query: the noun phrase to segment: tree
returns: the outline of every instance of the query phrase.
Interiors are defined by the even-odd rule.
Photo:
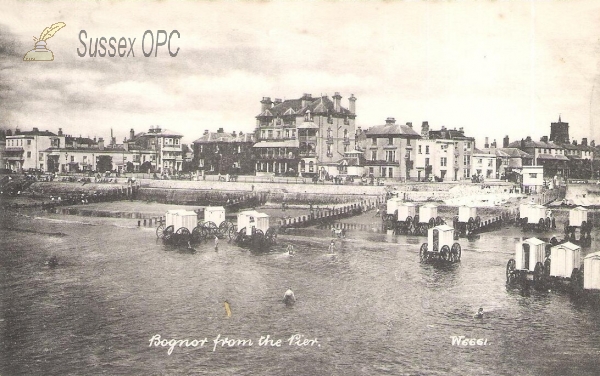
[[[140,171],[144,173],[149,173],[153,171],[152,165],[149,161],[145,161],[140,167]]]
[[[112,171],[113,167],[112,166],[112,157],[107,155],[100,155],[102,156],[98,156],[97,164],[97,168],[98,172],[103,172]]]
[[[130,160],[128,163],[127,161],[126,167],[126,171],[129,172],[133,172],[134,170],[134,165]]]

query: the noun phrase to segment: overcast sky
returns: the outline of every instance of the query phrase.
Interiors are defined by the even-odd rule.
[[[74,135],[107,137],[112,127],[119,142],[134,128],[138,132],[157,124],[184,134],[186,143],[197,139],[205,129],[253,132],[262,97],[290,99],[309,93],[315,95],[341,93],[344,107],[350,94],[357,96],[357,124],[364,128],[383,123],[389,115],[401,123],[429,121],[432,129],[461,127],[482,146],[485,135],[499,142],[507,134],[513,141],[530,135],[536,139],[549,133],[550,122],[559,118],[570,123],[571,138],[589,137],[600,142],[600,83],[599,74],[600,2],[592,1],[555,1],[377,2],[199,2],[23,2],[1,1],[0,13],[0,126],[7,128],[63,130]],[[136,38],[133,57],[78,57],[77,49],[83,50],[78,34],[85,29],[89,38]],[[172,41],[172,49],[180,47],[177,57],[170,57],[164,46],[156,57],[143,57],[141,42],[145,30],[178,30],[181,37]],[[56,58],[53,62],[23,62],[23,55],[34,47],[33,36],[39,37],[44,28],[60,20],[68,25],[47,41]]]

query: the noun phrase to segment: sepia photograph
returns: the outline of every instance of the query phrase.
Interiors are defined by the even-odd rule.
[[[504,375],[597,376],[600,371],[600,31],[600,3],[593,0],[444,1],[440,0],[185,1],[167,0],[27,1],[5,0],[0,6],[0,376],[41,375]]]

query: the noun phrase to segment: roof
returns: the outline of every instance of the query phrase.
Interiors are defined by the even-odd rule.
[[[183,137],[183,134],[182,134],[178,132],[166,129],[163,129],[159,132],[141,132],[135,135],[135,138],[147,136],[152,137]]]
[[[334,103],[327,95],[314,98],[308,98],[304,97],[297,99],[284,100],[280,103],[277,103],[270,108],[260,113],[257,117],[270,116],[275,117],[304,115],[309,111],[312,113],[321,113],[350,115],[355,116],[349,110],[341,106],[340,106],[339,111],[335,111]],[[304,108],[302,105],[302,98],[306,98]]]
[[[40,131],[36,129],[35,129],[31,131],[20,131],[16,132],[11,136],[5,136],[8,138],[12,137],[12,138],[20,136],[57,136],[57,135],[47,130],[43,131]]]
[[[460,130],[452,129],[443,129],[439,130],[429,130],[429,139],[459,139],[474,140],[474,137],[468,137],[464,135],[464,131]]]
[[[232,133],[216,132],[209,132],[204,134],[199,138],[192,143],[213,143],[217,142],[236,143],[250,143],[255,142],[253,133],[240,134],[236,134],[235,137]]]
[[[296,127],[299,129],[319,129],[319,126],[313,122],[304,122]]]
[[[557,248],[564,248],[575,251],[576,250],[580,250],[581,248],[581,247],[570,242],[566,242],[566,243],[559,244],[553,247],[552,248],[552,249]]]
[[[287,140],[283,141],[261,141],[253,145],[255,146],[252,146],[256,148],[277,147],[299,147],[298,141],[296,140]]]
[[[579,206],[570,210],[574,210],[583,211],[588,211],[588,209],[581,206]]]
[[[545,242],[537,238],[533,237],[531,238],[527,238],[529,239],[524,240],[524,242],[537,246],[538,245],[545,244]]]
[[[449,231],[454,229],[448,225],[442,224],[444,225],[439,225],[433,228],[443,231]]]
[[[412,128],[406,125],[400,124],[386,124],[382,125],[377,125],[369,128],[366,132],[367,137],[372,136],[387,136],[385,137],[394,136],[402,136],[420,138],[420,134],[418,133]]]
[[[521,140],[515,141],[509,144],[508,147],[513,148],[542,148],[557,149],[561,149],[562,147],[552,142],[534,141],[530,139]]]
[[[600,252],[595,252],[590,254],[589,254],[584,257],[584,259],[593,258],[600,258]]]
[[[498,157],[509,158],[534,158],[530,154],[522,150],[515,147],[511,147],[507,148],[486,148],[482,150],[487,153],[494,154]]]
[[[561,154],[554,155],[550,154],[539,154],[538,157],[538,159],[554,160],[560,160],[567,161],[570,159],[565,156]]]

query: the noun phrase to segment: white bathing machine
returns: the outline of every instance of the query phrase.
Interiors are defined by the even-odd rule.
[[[578,227],[582,227],[582,224],[586,223],[587,225],[588,219],[588,209],[580,206],[575,208],[574,208],[569,211],[569,218],[568,225],[571,226]]]
[[[415,204],[410,202],[403,202],[397,207],[398,213],[397,220],[403,222],[404,222],[408,219],[413,220],[415,217],[417,212],[417,208]]]
[[[464,223],[468,223],[470,218],[474,221],[477,216],[477,208],[472,206],[464,205],[459,207],[459,210],[458,221]]]
[[[241,230],[245,228],[245,235],[251,236],[253,232],[253,229],[263,231],[261,232],[266,233],[269,228],[269,215],[265,213],[261,213],[256,211],[243,211],[238,214],[238,222],[237,227]]]
[[[542,205],[532,204],[534,205],[530,205],[528,209],[527,222],[529,224],[538,224],[546,218],[546,209],[547,208]]]
[[[422,244],[420,251],[420,258],[421,262],[424,262],[438,259],[439,260],[454,262],[460,261],[461,253],[461,247],[459,243],[454,242],[454,228],[444,224],[428,229],[428,242]]]
[[[176,231],[183,228],[187,229],[191,232],[197,225],[197,215],[194,211],[180,210],[170,210],[166,212],[165,223],[166,227],[173,226],[175,232]]]
[[[575,269],[579,269],[581,265],[581,247],[570,242],[566,242],[552,247],[549,261],[550,267],[549,275],[553,277],[570,278],[572,277]]]
[[[398,208],[402,203],[403,199],[396,197],[394,197],[387,200],[386,213],[388,215],[394,215],[398,209]]]
[[[524,240],[520,243],[516,243],[515,256],[515,269],[517,270],[529,272],[534,272],[536,265],[540,264],[543,268],[543,264],[545,257],[545,252],[547,243],[537,238],[533,237]]]
[[[596,252],[587,255],[584,259],[584,265],[583,288],[586,290],[600,290],[600,252]]]
[[[225,212],[225,208],[221,206],[209,206],[205,208],[204,213],[204,222],[212,222],[218,226],[219,225],[225,221],[226,214]]]
[[[529,208],[533,206],[533,204],[531,203],[521,203],[519,206],[519,217],[522,218],[528,218],[529,216]]]
[[[421,223],[425,223],[430,222],[433,218],[434,222],[435,220],[438,215],[438,209],[437,205],[436,205],[429,203],[424,205],[419,208],[419,222]]]

